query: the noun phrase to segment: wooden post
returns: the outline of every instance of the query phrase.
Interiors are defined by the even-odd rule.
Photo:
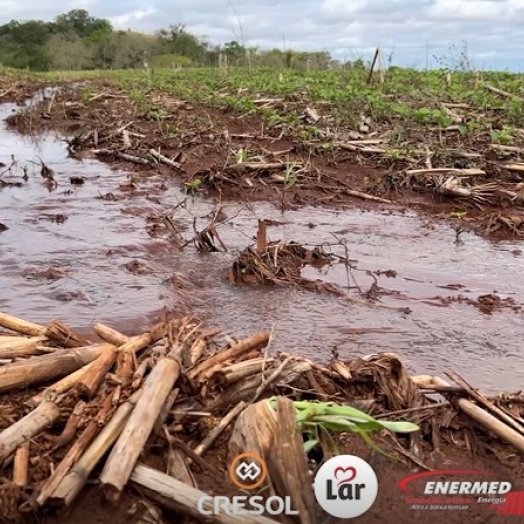
[[[380,51],[379,47],[377,47],[372,61],[369,73],[367,80],[367,84],[370,84],[372,80],[374,70],[377,63],[377,61],[379,57]]]

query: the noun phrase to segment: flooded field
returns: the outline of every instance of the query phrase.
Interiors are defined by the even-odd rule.
[[[174,225],[188,241],[194,236],[193,222],[199,231],[209,223],[216,207],[213,202],[195,197],[186,198],[176,182],[117,171],[97,161],[68,159],[64,141],[48,133],[34,140],[0,126],[0,161],[4,162],[2,180],[14,184],[0,186],[0,222],[8,228],[0,234],[0,310],[43,324],[55,318],[66,319],[71,326],[82,330],[101,320],[127,333],[147,328],[151,320],[164,306],[173,311],[190,311],[229,332],[241,336],[263,329],[274,329],[273,350],[296,350],[319,360],[328,360],[335,347],[342,359],[389,350],[403,356],[412,369],[427,374],[453,368],[487,392],[519,390],[524,357],[520,349],[524,320],[522,312],[506,309],[486,316],[474,303],[456,302],[458,296],[474,301],[481,295],[496,293],[500,298],[512,297],[518,306],[524,295],[521,248],[519,242],[489,242],[471,234],[461,234],[462,243],[454,244],[455,232],[446,225],[422,220],[411,214],[327,210],[318,207],[282,212],[269,204],[225,204],[223,210],[228,218],[217,228],[228,252],[199,253],[191,242],[180,250],[165,229],[153,227],[170,208]],[[274,221],[268,229],[270,240],[295,241],[309,245],[330,244],[333,251],[345,255],[340,241],[346,242],[352,264],[349,293],[369,289],[375,278],[382,290],[381,303],[411,308],[411,314],[350,303],[344,299],[293,288],[271,288],[235,287],[225,277],[237,253],[254,242],[258,218]],[[348,272],[342,263],[326,269],[305,271],[303,276],[347,286]],[[41,162],[53,170],[54,185],[41,175]],[[3,119],[16,108],[5,103],[0,110]],[[18,164],[8,172],[13,154]]]

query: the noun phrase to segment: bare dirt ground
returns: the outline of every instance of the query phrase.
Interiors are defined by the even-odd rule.
[[[156,114],[144,110],[123,91],[104,83],[92,82],[90,96],[68,89],[9,119],[9,125],[28,135],[50,129],[68,133],[70,154],[79,157],[90,155],[143,178],[153,173],[180,181],[189,193],[207,194],[222,201],[268,201],[287,210],[308,205],[390,210],[411,209],[423,212],[433,220],[451,221],[450,213],[456,210],[454,203],[433,191],[417,191],[410,185],[399,187],[389,169],[356,151],[320,151],[282,132],[278,127],[268,128],[261,117],[172,99],[160,93],[149,93],[158,110]],[[485,431],[454,411],[440,416],[425,415],[425,429],[417,461],[432,469],[475,469],[495,472],[514,485],[514,489],[524,489],[524,470],[521,459],[511,448],[486,435]],[[484,505],[474,504],[466,511],[418,511],[410,509],[397,485],[398,481],[418,469],[412,457],[388,442],[381,442],[382,446],[397,456],[396,462],[371,452],[355,437],[342,437],[338,442],[340,450],[369,460],[376,470],[380,485],[377,502],[367,514],[355,520],[364,524],[377,522],[494,523],[519,522],[519,515],[504,516]],[[143,496],[138,489],[129,490],[117,508],[105,502],[95,484],[86,489],[70,510],[58,516],[51,512],[24,516],[23,522],[51,524],[81,522],[103,524],[140,523]],[[193,464],[192,469],[199,488],[210,493],[231,495],[239,493],[226,484],[228,462],[226,444],[230,434],[226,431],[205,454],[205,462]],[[520,223],[498,221],[505,206],[491,201],[471,208],[460,227],[470,228],[483,235],[507,238],[518,236]],[[177,437],[193,450],[211,430],[199,423],[187,423],[177,428]],[[0,102],[23,102],[38,86],[20,81],[7,87],[0,85]],[[143,462],[165,471],[164,443],[157,440],[143,454]],[[4,412],[13,417],[22,397],[14,396],[2,400]],[[486,297],[478,304],[491,312],[501,305],[496,298]],[[182,520],[182,515],[165,511],[165,522]],[[18,514],[4,511],[0,520],[11,523]],[[127,190],[131,193],[142,188],[131,178]],[[384,413],[392,410],[386,400],[378,411]],[[35,476],[34,481],[42,480],[50,467],[46,464],[41,477]],[[3,483],[5,493],[10,489],[7,481]],[[345,399],[354,400],[350,389]],[[108,193],[102,197],[115,198]]]

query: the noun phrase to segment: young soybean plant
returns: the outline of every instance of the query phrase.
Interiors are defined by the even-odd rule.
[[[340,405],[330,402],[302,401],[294,401],[296,411],[297,429],[306,435],[307,439],[304,444],[304,449],[307,454],[323,439],[335,453],[336,446],[331,433],[349,432],[359,434],[368,445],[381,453],[385,454],[373,441],[369,435],[370,432],[379,431],[386,429],[394,433],[407,433],[418,431],[419,427],[415,423],[378,420],[363,412],[350,406]],[[276,397],[268,399],[269,404],[273,410],[276,410]]]

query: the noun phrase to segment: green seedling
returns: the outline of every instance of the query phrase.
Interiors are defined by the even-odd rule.
[[[337,450],[332,434],[346,432],[357,434],[374,450],[386,455],[372,440],[369,433],[385,430],[395,433],[411,433],[420,429],[417,425],[409,422],[402,422],[379,420],[355,408],[345,405],[339,405],[329,402],[295,401],[297,430],[306,435],[304,446],[305,452],[309,452],[317,446],[323,439],[336,454]],[[268,400],[272,409],[276,410],[276,397]]]
[[[202,188],[202,180],[199,178],[195,178],[193,179],[188,181],[184,183],[184,187],[187,194],[193,193]]]
[[[454,211],[450,213],[451,218],[456,218],[459,220],[458,221],[454,228],[455,236],[454,244],[459,244],[463,241],[460,239],[460,235],[465,231],[464,225],[462,219],[466,216],[467,212],[464,212]]]
[[[300,168],[296,164],[288,163],[284,171],[284,185],[285,189],[290,189],[296,184],[297,180],[296,172]]]

